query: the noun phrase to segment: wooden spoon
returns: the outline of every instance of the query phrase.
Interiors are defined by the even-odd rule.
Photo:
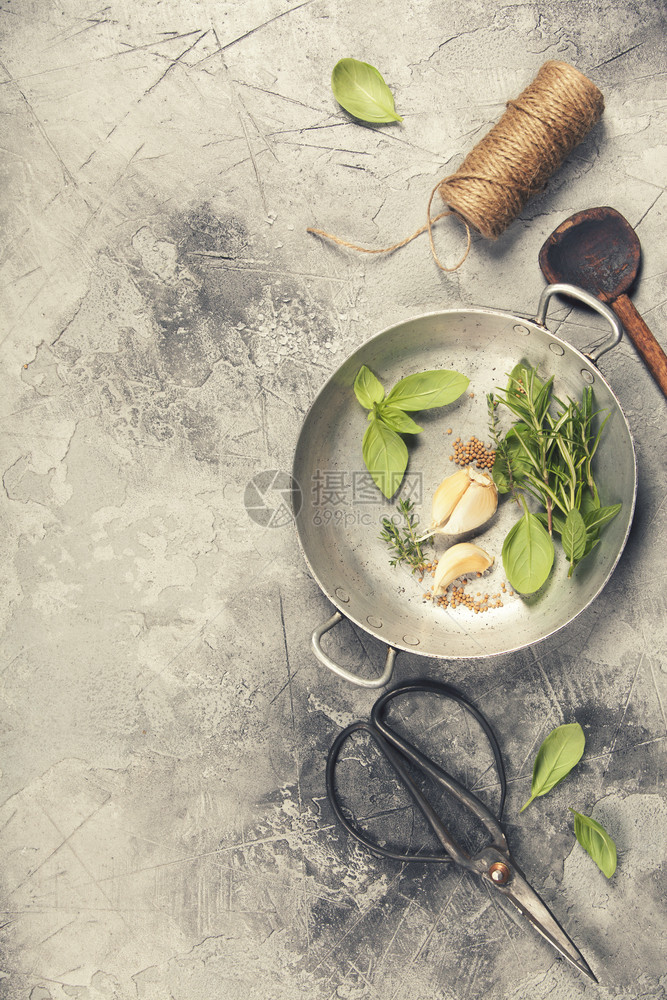
[[[549,283],[568,282],[582,287],[610,306],[621,320],[626,330],[663,392],[667,397],[667,356],[643,320],[626,293],[637,276],[641,253],[639,239],[627,220],[613,208],[599,207],[576,213],[561,223],[545,242],[539,253],[539,265]]]

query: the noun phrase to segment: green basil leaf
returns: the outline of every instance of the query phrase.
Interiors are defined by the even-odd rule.
[[[557,514],[552,512],[552,532],[562,535],[565,524],[565,520]],[[548,516],[546,512],[537,512],[535,515],[539,520],[543,527],[548,531]]]
[[[587,542],[584,557],[588,556],[588,555],[599,543],[600,539],[596,536],[587,536]]]
[[[364,407],[369,410],[373,408],[373,404],[381,402],[384,398],[385,394],[384,388],[380,382],[367,366],[363,365],[359,370],[355,379],[354,386],[354,391],[358,401]]]
[[[594,496],[591,492],[585,485],[582,491],[581,501],[579,508],[586,523],[588,515],[592,512],[600,509],[600,504],[599,497],[597,494],[597,488]]]
[[[413,434],[420,433],[422,429],[411,417],[400,408],[385,403],[378,406],[378,413],[381,419],[393,430],[402,433],[409,433]]]
[[[517,396],[528,395],[533,402],[537,400],[540,394],[545,387],[537,375],[536,369],[531,368],[526,362],[520,362],[514,368],[510,374],[507,389],[512,395]]]
[[[534,433],[522,423],[517,423],[508,433],[506,437],[506,444],[513,477],[516,483],[520,482],[533,466],[526,452],[527,450],[536,457],[536,461],[539,461],[539,441],[536,441]]]
[[[617,852],[615,842],[603,827],[590,817],[581,814],[570,808],[575,817],[574,824],[574,830],[577,840],[595,862],[599,868],[608,879],[612,877],[617,867]]]
[[[525,477],[532,467],[531,463],[519,439],[519,434],[516,429],[512,427],[508,432],[503,442],[503,447],[497,450],[491,474],[499,493],[503,494],[509,492],[513,486],[521,486]],[[529,429],[522,424],[517,424],[515,428],[524,428],[526,440],[529,438]]]
[[[500,450],[497,450],[494,462],[491,471],[491,475],[499,494],[505,494],[509,492],[511,488],[508,464],[504,456]]]
[[[564,778],[580,760],[584,752],[585,738],[582,728],[577,722],[559,726],[550,733],[541,744],[534,763],[531,787],[531,795],[520,811],[521,812],[536,798],[547,793]]]
[[[529,366],[524,362],[518,362],[509,374],[508,379],[508,390],[517,390],[519,383],[524,390],[528,382],[528,373],[530,370]]]
[[[447,370],[432,370],[413,374],[401,379],[392,389],[386,398],[386,402],[405,411],[415,411],[443,406],[451,403],[461,396],[469,384],[469,378],[455,371]]]
[[[534,430],[529,425],[522,421],[517,421],[508,431],[506,437],[509,443],[512,439],[517,439],[522,437],[529,439],[536,436]]]
[[[374,418],[365,432],[362,444],[363,459],[374,481],[385,497],[390,499],[400,486],[408,461],[408,449],[401,437],[381,420]]]
[[[621,510],[622,504],[619,504],[593,509],[584,514],[583,517],[586,529],[590,532],[597,531],[612,520]]]
[[[534,593],[544,584],[552,568],[554,557],[554,548],[552,539],[536,515],[530,513],[526,510],[525,514],[510,530],[503,543],[502,556],[503,566],[508,580],[514,589],[520,593],[527,594]]]
[[[584,556],[587,540],[587,532],[585,523],[580,511],[573,507],[567,514],[561,536],[561,540],[565,554],[570,564],[570,570],[568,575],[571,575],[574,565]]]
[[[331,86],[335,98],[342,107],[355,117],[363,121],[374,123],[384,123],[403,120],[395,111],[394,99],[392,94],[379,71],[369,64],[352,58],[344,58],[337,63],[332,71]]]
[[[565,526],[565,520],[558,514],[552,512],[552,531],[562,536]]]
[[[514,395],[508,392],[502,401],[506,404],[512,413],[517,417],[519,421],[524,421],[531,418],[530,407],[526,404],[525,395],[518,394]]]
[[[518,424],[516,429],[512,429],[507,436],[508,445],[513,462],[513,468],[517,466],[517,471],[521,470],[523,474],[540,466],[540,450],[541,444],[540,439],[531,428],[523,428],[523,424]]]

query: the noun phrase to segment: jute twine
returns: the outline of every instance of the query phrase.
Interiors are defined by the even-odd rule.
[[[517,217],[528,200],[544,188],[548,179],[601,117],[604,106],[603,95],[588,78],[569,64],[558,61],[547,61],[532,82],[515,100],[508,101],[502,117],[471,151],[456,172],[440,180],[431,192],[428,202],[426,223],[410,236],[388,247],[368,249],[313,227],[307,230],[337,244],[367,254],[389,253],[404,246],[424,232],[428,232],[431,252],[438,267],[444,271],[454,271],[462,265],[471,248],[471,225],[488,239],[497,239]],[[454,215],[464,224],[467,234],[466,251],[453,267],[445,267],[438,258],[433,238],[432,226],[446,215]],[[447,207],[434,218],[431,214],[432,202],[437,192]]]

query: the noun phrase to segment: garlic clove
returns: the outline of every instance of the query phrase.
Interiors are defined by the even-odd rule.
[[[498,506],[498,492],[496,485],[491,477],[470,469],[470,484],[452,512],[451,517],[440,530],[441,534],[452,535],[459,535],[466,531],[472,531],[486,523],[495,513]]]
[[[485,572],[493,563],[493,557],[480,547],[468,542],[463,542],[455,545],[445,551],[439,560],[436,569],[432,589],[435,595],[444,594],[447,588],[453,581],[467,573]]]
[[[433,497],[432,506],[432,529],[438,529],[444,526],[451,517],[453,512],[470,485],[470,478],[467,469],[462,469],[444,479],[437,488]]]

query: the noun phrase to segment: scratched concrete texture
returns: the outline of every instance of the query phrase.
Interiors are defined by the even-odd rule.
[[[453,682],[487,714],[498,734],[508,774],[507,835],[517,861],[589,961],[601,985],[580,976],[515,912],[461,870],[384,862],[352,843],[336,823],[325,796],[325,753],[342,726],[367,715],[376,694],[348,685],[315,662],[309,636],[333,610],[306,567],[291,518],[248,515],[246,485],[261,473],[289,472],[300,426],[318,390],[349,354],[375,332],[418,313],[480,304],[530,316],[544,285],[536,255],[546,236],[570,213],[600,204],[617,207],[638,231],[644,266],[632,299],[667,348],[664,9],[652,0],[504,4],[449,0],[165,2],[2,0],[0,56],[2,107],[2,677],[0,994],[13,1000],[296,1000],[473,1000],[606,1000],[665,997],[665,545],[667,502],[665,400],[628,340],[602,360],[635,436],[639,476],[638,506],[626,551],[604,592],[567,628],[519,654],[452,662],[400,653],[394,680],[425,677]],[[421,225],[430,188],[457,165],[548,58],[568,60],[590,75],[606,95],[605,117],[504,236],[493,244],[474,234],[471,256],[458,272],[438,271],[423,237],[390,257],[364,257],[306,234],[315,225],[375,247],[394,242]],[[394,92],[403,125],[364,127],[337,106],[328,85],[332,66],[345,55],[377,65]],[[586,730],[586,755],[567,781],[523,813],[535,751],[554,725],[577,720]],[[341,765],[359,809],[390,816],[387,839],[412,831],[405,808],[362,740]],[[452,712],[440,728],[450,765],[494,807],[499,790],[484,747]],[[609,882],[574,839],[569,805],[600,820],[618,844],[619,870]],[[326,645],[344,663],[370,674],[381,669],[385,649],[374,638],[344,622]],[[550,313],[551,327],[583,349],[605,333],[602,318],[561,302]],[[463,232],[450,218],[437,233],[440,254],[452,264],[460,254]],[[267,491],[266,510],[281,513],[281,493]]]

